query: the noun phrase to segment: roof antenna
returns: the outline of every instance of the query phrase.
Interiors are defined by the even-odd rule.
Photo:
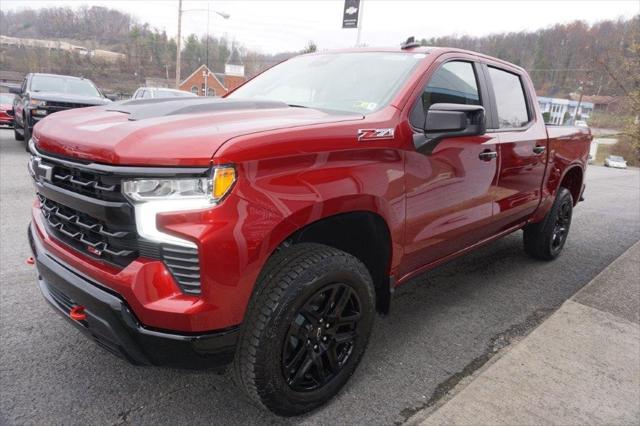
[[[407,40],[400,45],[402,50],[418,47],[422,46],[421,45],[420,43],[416,41],[414,36],[410,36],[412,37],[407,38]]]

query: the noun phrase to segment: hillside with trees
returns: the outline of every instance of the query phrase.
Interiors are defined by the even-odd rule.
[[[166,33],[115,9],[87,6],[74,9],[67,7],[54,7],[30,10],[0,12],[0,34],[15,37],[64,40],[91,48],[105,49],[126,54],[126,59],[116,64],[106,64],[96,59],[69,52],[29,49],[3,46],[0,52],[2,69],[25,73],[31,71],[67,73],[89,77],[108,90],[130,91],[150,77],[171,79],[175,74],[176,43]],[[633,73],[620,74],[616,72],[633,56],[631,47],[639,41],[640,15],[627,20],[604,21],[591,25],[578,21],[529,32],[495,34],[482,37],[452,36],[422,39],[422,45],[452,46],[482,52],[517,64],[528,70],[539,93],[550,96],[565,96],[582,88],[585,94],[625,95],[625,88],[633,85]],[[223,38],[200,36],[196,34],[187,34],[184,40],[181,67],[186,76],[206,60],[208,47],[209,62],[213,71],[222,72],[231,48],[231,41]],[[276,63],[300,52],[285,52],[275,55],[267,55],[251,51],[238,44],[247,74],[251,76]],[[310,41],[309,45],[313,50],[317,47]]]
[[[65,7],[54,7],[35,10],[7,11],[0,10],[0,35],[23,38],[58,40],[65,41],[92,49],[104,49],[126,54],[126,59],[117,63],[112,63],[66,51],[4,46],[0,49],[0,61],[3,70],[21,72],[47,72],[80,75],[91,79],[108,91],[131,93],[149,77],[174,79],[175,74],[176,40],[167,36],[166,32],[152,27],[147,23],[140,23],[130,15],[116,10],[98,6],[88,7],[84,6],[76,9]],[[214,72],[223,72],[225,63],[231,52],[232,42],[223,38],[209,37],[190,34],[183,39],[181,61],[183,78],[206,61],[208,45],[210,66]],[[300,52],[286,52],[275,55],[266,55],[251,51],[238,44],[247,75],[252,76],[266,68]]]

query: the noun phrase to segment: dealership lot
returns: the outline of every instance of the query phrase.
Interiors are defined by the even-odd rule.
[[[554,263],[542,263],[531,259],[523,253],[520,232],[485,247],[474,253],[417,278],[396,292],[391,315],[378,318],[369,349],[354,378],[334,401],[310,415],[295,419],[283,420],[250,406],[235,389],[227,376],[205,372],[133,367],[105,352],[82,336],[48,307],[36,288],[34,268],[23,263],[29,254],[26,233],[33,190],[26,169],[27,154],[22,144],[13,140],[13,131],[0,129],[0,230],[1,238],[0,265],[0,424],[33,423],[185,423],[247,424],[284,422],[319,424],[340,423],[365,424],[386,424],[401,422],[434,400],[460,379],[482,365],[494,351],[507,344],[510,339],[525,334],[640,238],[640,174],[638,170],[614,170],[591,166],[587,175],[586,201],[576,209],[570,237],[563,255]]]

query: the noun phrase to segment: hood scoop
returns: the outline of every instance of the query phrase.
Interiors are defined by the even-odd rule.
[[[124,113],[129,115],[128,121],[135,121],[172,115],[230,111],[237,110],[251,110],[264,109],[287,108],[287,104],[281,102],[271,101],[214,98],[197,98],[169,98],[149,99],[126,101],[109,105],[105,110]]]

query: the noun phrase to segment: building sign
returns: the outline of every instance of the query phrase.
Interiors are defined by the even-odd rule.
[[[360,13],[360,0],[345,0],[344,7],[343,17],[342,28],[358,28],[358,20]]]

